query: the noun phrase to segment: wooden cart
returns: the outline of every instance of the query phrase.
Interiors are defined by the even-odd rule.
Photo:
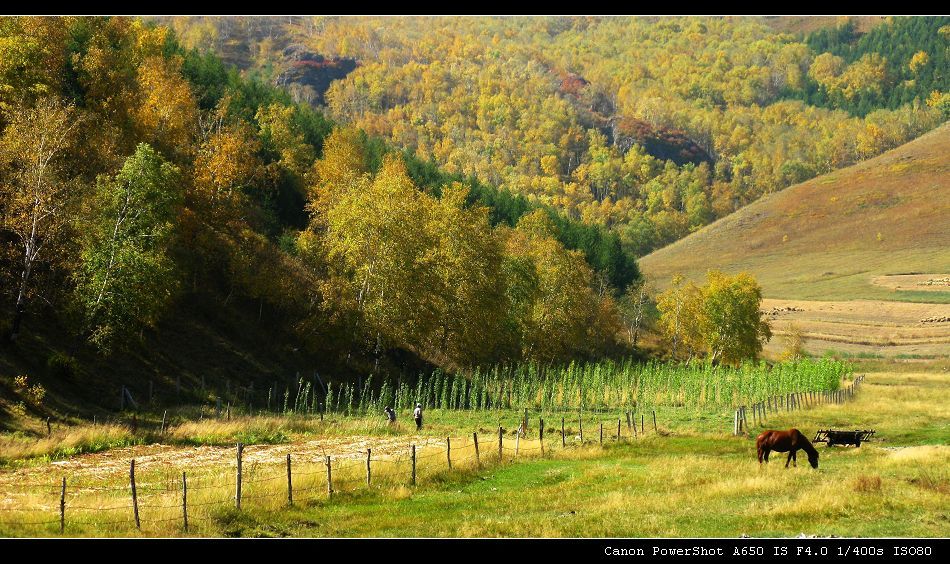
[[[854,445],[859,448],[861,443],[867,441],[875,434],[875,430],[840,430],[829,429],[817,431],[813,442],[826,442],[828,446],[839,445]]]

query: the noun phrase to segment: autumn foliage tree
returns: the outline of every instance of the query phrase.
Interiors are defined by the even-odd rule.
[[[763,346],[771,337],[771,330],[768,323],[761,318],[760,307],[762,297],[759,285],[751,275],[745,273],[729,276],[717,271],[710,271],[703,287],[675,276],[672,287],[658,297],[658,308],[660,312],[660,326],[671,347],[671,354],[676,358],[691,358],[702,356],[714,364],[724,363],[734,365],[746,359],[757,359]]]
[[[19,272],[12,323],[9,338],[14,341],[19,336],[22,320],[33,289],[34,271],[41,262],[55,263],[74,212],[80,185],[77,178],[70,174],[67,164],[80,117],[74,106],[56,98],[47,97],[39,100],[31,107],[16,106],[4,116],[7,122],[0,139],[0,169],[3,181],[0,185],[0,217],[3,229],[13,235]]]

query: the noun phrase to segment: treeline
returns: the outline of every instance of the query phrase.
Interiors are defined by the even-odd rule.
[[[470,177],[552,207],[588,224],[604,227],[619,236],[625,252],[639,256],[670,243],[764,195],[876,155],[908,141],[941,123],[950,113],[945,57],[948,41],[941,18],[898,18],[866,35],[847,56],[822,50],[836,47],[775,31],[751,19],[737,18],[320,18],[269,22],[268,33],[255,35],[250,23],[244,36],[261,72],[275,72],[285,63],[279,44],[302,46],[323,56],[359,59],[359,67],[323,94],[333,118],[350,123],[452,173]],[[622,131],[622,123],[644,123],[656,131],[680,131],[710,158],[680,164],[649,152]],[[222,37],[222,26],[234,24],[220,19],[174,20],[193,42],[229,50],[234,46]],[[291,84],[287,89],[302,100],[318,97]]]
[[[29,311],[49,310],[77,336],[104,352],[135,344],[138,333],[167,316],[184,294],[203,296],[222,307],[252,306],[294,337],[306,351],[340,361],[385,358],[388,350],[401,349],[446,367],[526,359],[546,362],[626,351],[615,295],[638,276],[635,264],[620,252],[619,239],[569,221],[518,197],[477,183],[457,181],[415,158],[408,159],[358,130],[337,127],[314,109],[293,103],[285,92],[229,69],[215,56],[183,48],[168,29],[125,18],[0,18],[0,275],[7,314],[0,328],[10,341],[35,328],[24,322]]]
[[[813,65],[816,72],[811,74],[798,97],[809,104],[844,109],[855,115],[863,116],[878,108],[896,109],[904,104],[927,100],[936,92],[940,94],[950,92],[950,77],[947,45],[950,38],[950,17],[889,17],[883,24],[876,26],[864,34],[859,34],[854,21],[848,20],[835,27],[817,30],[807,35],[805,41],[814,53],[822,53]]]

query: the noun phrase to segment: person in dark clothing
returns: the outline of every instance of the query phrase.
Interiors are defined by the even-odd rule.
[[[414,419],[417,426],[417,430],[421,430],[422,426],[422,405],[418,402],[414,411]]]
[[[396,421],[396,414],[391,406],[387,406],[384,410],[387,416],[388,422],[390,426],[394,425]]]

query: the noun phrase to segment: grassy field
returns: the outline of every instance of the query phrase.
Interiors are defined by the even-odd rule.
[[[698,421],[693,413],[659,410],[657,433],[647,415],[646,432],[634,439],[623,420],[621,442],[611,440],[617,426],[607,427],[604,447],[598,445],[598,422],[611,421],[606,414],[589,414],[584,421],[586,445],[560,449],[560,419],[547,415],[546,454],[541,457],[534,422],[514,455],[516,412],[487,413],[463,411],[429,412],[427,429],[417,436],[404,417],[398,430],[374,420],[351,418],[283,423],[288,442],[245,447],[244,508],[233,510],[235,448],[207,444],[194,446],[142,444],[53,461],[39,459],[0,474],[0,535],[58,535],[59,475],[69,475],[66,535],[93,536],[182,535],[179,479],[183,470],[189,473],[189,535],[210,536],[791,536],[799,534],[858,536],[946,536],[950,528],[950,405],[944,400],[950,380],[946,361],[893,363],[873,359],[860,364],[868,376],[854,402],[770,415],[769,428],[798,427],[811,436],[817,428],[875,428],[879,439],[860,447],[820,447],[821,465],[817,472],[804,465],[784,470],[781,456],[763,468],[755,460],[753,437],[731,437],[728,413]],[[279,424],[267,417],[251,421],[203,422],[175,433],[231,438],[238,430]],[[143,530],[133,528],[128,485],[128,461],[136,457]],[[286,508],[285,454],[293,452],[295,506]],[[324,454],[333,454],[334,497],[327,499]],[[418,484],[412,487],[409,443],[417,444]],[[365,450],[374,448],[372,486],[365,484]],[[476,467],[470,431],[479,431],[482,464]],[[503,460],[497,460],[497,422],[505,426]],[[452,436],[453,469],[447,469],[445,436]],[[567,417],[567,439],[576,441],[577,425]],[[33,512],[10,510],[27,507],[43,508]]]
[[[925,320],[950,318],[950,287],[945,282],[950,270],[950,173],[950,125],[945,125],[915,140],[873,159],[791,187],[753,203],[679,241],[642,258],[639,264],[648,282],[661,291],[676,273],[701,281],[707,269],[752,273],[763,287],[764,310],[792,306],[801,310],[772,317],[775,337],[766,350],[773,358],[781,354],[782,340],[790,321],[805,334],[807,352],[820,356],[830,349],[856,355],[947,357],[950,353],[950,322]]]
[[[949,291],[900,291],[873,283],[878,276],[906,274],[940,274],[950,271],[950,232],[946,228],[950,214],[950,125],[945,125],[905,145],[864,162],[788,188],[745,207],[683,239],[645,257],[639,263],[647,279],[662,289],[677,272],[693,278],[703,278],[706,268],[752,272],[761,283],[766,298],[813,300],[888,300],[950,304]]]

